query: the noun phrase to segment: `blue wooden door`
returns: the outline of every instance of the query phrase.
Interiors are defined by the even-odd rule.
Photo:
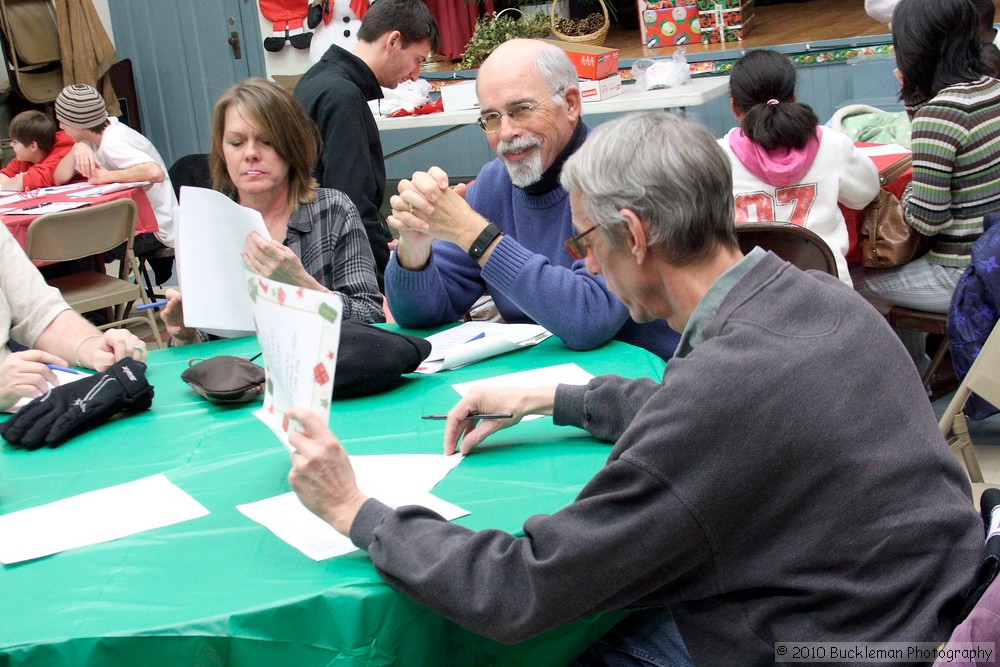
[[[226,87],[251,76],[266,76],[256,0],[108,0],[118,57],[132,59],[143,131],[159,150],[168,166],[183,155],[207,152],[209,147],[211,111],[215,100]]]

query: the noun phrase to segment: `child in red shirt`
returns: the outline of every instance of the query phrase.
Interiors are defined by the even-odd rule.
[[[65,132],[58,130],[53,120],[40,111],[26,111],[16,115],[10,122],[9,133],[15,158],[0,171],[0,189],[10,191],[32,190],[55,185],[53,175],[56,167],[64,156],[73,148],[74,142]]]

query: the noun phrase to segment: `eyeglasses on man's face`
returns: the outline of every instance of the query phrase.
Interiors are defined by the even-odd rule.
[[[582,260],[586,258],[590,248],[590,243],[583,239],[597,228],[596,225],[584,231],[565,240],[564,245],[571,257],[575,260]]]
[[[503,116],[508,116],[513,123],[523,124],[532,118],[540,106],[552,98],[563,93],[565,89],[561,87],[545,98],[535,103],[523,103],[515,104],[507,112],[491,112],[481,115],[476,122],[485,133],[494,133],[500,130]]]

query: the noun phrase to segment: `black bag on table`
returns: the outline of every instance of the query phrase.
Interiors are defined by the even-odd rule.
[[[415,371],[431,352],[431,344],[423,338],[391,331],[366,324],[344,321],[341,326],[341,336],[334,382],[333,398],[365,396],[388,390],[402,383],[402,375]]]
[[[333,390],[334,398],[358,397],[382,392],[397,386],[402,380],[402,375],[414,371],[430,353],[431,344],[422,338],[386,330],[366,324],[344,321],[341,325],[341,334]],[[230,404],[252,401],[264,393],[265,370],[246,358],[222,355],[192,363],[181,376],[199,395],[213,403]]]

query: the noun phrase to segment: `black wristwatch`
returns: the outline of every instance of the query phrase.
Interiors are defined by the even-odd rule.
[[[468,250],[468,254],[473,260],[478,262],[488,247],[496,238],[502,234],[502,230],[495,224],[489,223],[479,235]]]

